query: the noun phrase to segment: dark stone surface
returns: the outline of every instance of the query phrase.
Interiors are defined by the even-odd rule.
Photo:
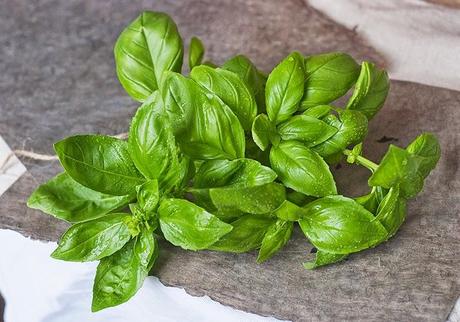
[[[303,270],[301,263],[312,256],[311,248],[299,231],[281,253],[265,264],[256,265],[254,253],[238,255],[209,252],[186,252],[165,244],[155,273],[165,284],[183,287],[191,294],[206,294],[222,303],[248,311],[298,321],[370,321],[440,321],[446,318],[460,291],[460,238],[459,234],[460,214],[459,164],[460,93],[416,84],[395,81],[385,108],[371,123],[365,154],[378,161],[390,142],[376,142],[384,136],[398,138],[397,144],[404,145],[422,131],[432,131],[439,136],[444,151],[439,166],[429,178],[423,193],[410,202],[408,219],[396,237],[375,249],[350,256],[349,260],[341,264],[314,271]],[[144,8],[169,12],[176,20],[185,40],[194,34],[203,39],[208,50],[207,57],[219,63],[235,53],[246,53],[263,69],[268,70],[283,56],[293,49],[308,53],[336,50],[348,51],[358,59],[371,59],[383,65],[384,59],[368,47],[352,32],[332,22],[299,0],[283,1],[158,1],[149,3],[137,1],[16,1],[0,2],[0,133],[13,149],[23,148],[42,153],[52,153],[52,143],[68,135],[87,132],[113,134],[126,131],[136,105],[124,93],[115,76],[112,46],[121,29]],[[35,186],[60,171],[59,162],[37,162],[23,160],[29,171],[0,198],[0,227],[14,229],[34,238],[56,240],[67,225],[25,207],[25,200]],[[344,166],[336,171],[337,179],[345,194],[354,195],[364,192],[367,175],[366,170]]]

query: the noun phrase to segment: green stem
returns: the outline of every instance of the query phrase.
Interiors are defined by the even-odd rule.
[[[374,163],[373,161],[369,160],[362,156],[361,156],[357,155],[359,156],[354,156],[355,158],[355,163],[356,163],[365,167],[371,171],[371,172],[375,172],[378,167],[378,164]],[[347,156],[352,155],[352,151],[348,149],[346,149],[342,152]]]

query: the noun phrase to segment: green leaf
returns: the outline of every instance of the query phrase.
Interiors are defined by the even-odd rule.
[[[338,128],[338,131],[331,137],[325,141],[313,147],[313,150],[317,152],[324,157],[328,157],[341,152],[349,146],[362,142],[367,135],[368,127],[368,122],[366,117],[361,112],[350,110],[344,110],[339,112],[339,120],[333,114],[325,118],[324,121],[331,126]]]
[[[46,183],[38,187],[29,198],[26,205],[31,208],[40,210],[59,219],[74,223],[83,222],[101,217],[114,210],[126,205],[131,201],[132,197],[128,196],[114,196],[102,193],[89,189],[73,180],[67,173],[61,173]]]
[[[266,214],[271,212],[278,208],[286,198],[285,189],[281,184],[275,183],[269,183],[264,185],[244,188],[214,188],[209,190],[209,195],[212,202],[219,212],[227,212],[234,213],[238,211],[242,213],[259,214]]]
[[[210,67],[202,65],[195,68],[191,71],[190,76],[193,80],[205,88],[219,97],[233,112],[239,120],[244,130],[250,130],[253,122],[253,121],[257,114],[257,106],[253,94],[242,79],[236,74],[230,71],[223,69]]]
[[[299,222],[301,228],[306,236],[315,247],[322,251],[337,254],[346,254],[359,251],[376,245],[385,240],[388,233],[383,225],[367,210],[352,199],[341,196],[328,196],[323,198],[316,200],[305,206],[306,214]]]
[[[242,217],[231,223],[233,227],[232,231],[223,237],[208,249],[226,252],[243,253],[260,247],[266,233],[273,223],[275,223],[276,219],[261,215],[256,215],[250,214]]]
[[[387,192],[387,190],[381,187],[375,186],[377,187],[372,187],[372,189],[370,193],[366,195],[355,198],[356,203],[357,202],[370,212],[375,214],[377,211],[379,205],[385,196]]]
[[[401,196],[405,198],[411,198],[417,195],[423,189],[424,179],[428,176],[430,172],[436,165],[440,156],[440,149],[439,144],[434,136],[430,134],[422,134],[411,143],[406,150],[400,148],[390,144],[390,148],[381,161],[377,169],[369,179],[369,185],[374,186],[381,186],[388,189],[399,184]]]
[[[53,258],[67,261],[81,261],[79,262],[99,260],[104,257],[111,255],[122,247],[130,240],[131,236],[127,223],[132,216],[122,213],[112,214],[90,221],[73,225],[65,232],[58,243],[58,247],[51,255]]]
[[[265,92],[266,76],[262,74],[248,58],[242,55],[239,55],[232,58],[223,64],[222,68],[230,71],[238,75],[248,86],[251,90],[256,100],[259,112],[265,112]]]
[[[158,88],[161,83],[162,77],[164,71],[176,71],[180,72],[183,58],[183,49],[182,40],[178,32],[177,27],[172,19],[167,15],[163,13],[145,11],[128,26],[120,35],[115,45],[114,50],[117,74],[121,84],[130,96],[136,100],[142,102],[152,93]]]
[[[111,137],[99,135],[80,135],[67,138],[54,144],[54,148],[59,158],[62,165],[68,174],[77,182],[93,190],[108,194],[121,196],[134,194],[136,186],[143,183],[144,180],[136,168],[128,151],[128,146],[127,142]]]
[[[282,140],[295,140],[303,142],[307,146],[309,147],[317,145],[325,141],[337,133],[338,129],[316,118],[305,115],[297,115],[292,117],[287,121],[278,126],[278,132]]]
[[[277,176],[275,172],[268,167],[261,165],[258,161],[250,159],[237,159],[232,161],[226,160],[213,160],[205,161],[201,166],[195,176],[193,187],[199,189],[221,187],[229,187],[238,188],[256,186],[269,183],[275,180]]]
[[[137,200],[139,205],[142,210],[148,214],[152,214],[156,210],[160,197],[159,189],[157,180],[149,180],[144,183],[136,188],[137,194]]]
[[[369,119],[373,118],[383,105],[388,94],[390,85],[388,74],[383,70],[376,68],[374,64],[367,62],[363,62],[361,66],[361,71],[355,86],[354,92],[347,105],[347,109],[356,110],[364,114]]]
[[[189,66],[190,70],[191,70],[196,66],[200,65],[204,56],[205,51],[204,46],[202,42],[199,38],[195,37],[192,37],[190,42],[189,51]]]
[[[267,113],[270,120],[277,124],[288,119],[293,114],[298,110],[300,101],[302,97],[304,90],[305,73],[304,70],[304,58],[297,52],[293,52],[287,57],[277,66],[273,70],[268,77],[265,90],[265,97]]]
[[[279,178],[285,186],[308,195],[320,197],[337,193],[335,182],[327,164],[317,153],[304,146],[300,143],[295,141],[284,141],[278,147],[273,147],[270,153],[270,160],[272,168],[278,174]]]
[[[305,210],[288,200],[285,200],[273,213],[280,219],[284,220],[285,221],[297,221],[305,215]]]
[[[388,193],[379,205],[376,214],[377,214],[375,219],[381,222],[388,232],[388,238],[392,237],[397,231],[404,221],[405,220],[406,204],[405,200],[399,196],[400,192],[399,190],[399,186],[395,186],[390,189]]]
[[[95,312],[103,309],[121,304],[129,300],[137,291],[142,285],[158,255],[158,245],[150,231],[143,231],[140,235],[128,242],[122,249],[110,256],[102,259],[98,265],[95,279],[93,289],[92,311]]]
[[[317,106],[311,107],[305,110],[302,114],[303,115],[310,116],[315,118],[320,119],[324,117],[329,114],[332,109],[332,107],[328,105],[319,105]]]
[[[181,146],[182,151],[186,154],[195,159],[203,160],[212,159],[234,159],[244,157],[245,143],[244,132],[240,123],[229,107],[222,102],[216,95],[210,92],[193,81],[177,74],[168,78],[168,83],[172,86],[164,96],[165,104],[172,118],[177,117],[182,120],[183,124],[176,124],[176,137]],[[165,102],[172,102],[170,106]]]
[[[255,119],[252,126],[252,136],[253,140],[259,148],[263,151],[267,149],[270,143],[274,144],[278,144],[280,140],[278,133],[277,135],[276,127],[273,125],[265,114],[259,114]]]
[[[338,262],[343,260],[349,255],[345,254],[339,254],[329,253],[319,250],[316,253],[316,257],[314,261],[307,262],[303,263],[303,266],[307,269],[314,269],[323,266]]]
[[[359,74],[359,65],[355,62],[353,58],[346,54],[336,52],[310,56],[305,58],[305,70],[306,74],[305,91],[304,95],[301,101],[301,109],[304,110],[319,105],[331,103],[340,97],[346,94],[356,81]]]
[[[257,258],[257,262],[261,263],[272,257],[275,254],[288,242],[292,234],[293,228],[293,222],[278,219],[267,231],[263,239],[259,253]]]
[[[136,166],[139,170],[146,178],[155,179],[161,179],[161,176],[168,172],[172,164],[171,159],[177,158],[178,151],[170,124],[164,114],[162,101],[158,91],[155,91],[137,111],[131,123],[129,135],[129,149],[131,157]]]
[[[210,213],[190,202],[182,199],[166,199],[161,202],[158,213],[159,213],[160,226],[165,238],[175,246],[179,246],[185,249],[198,250],[207,248],[232,230],[232,226],[223,222]]]

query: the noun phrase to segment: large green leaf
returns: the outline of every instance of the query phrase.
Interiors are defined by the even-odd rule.
[[[233,227],[232,231],[208,248],[211,249],[226,252],[243,253],[260,247],[267,231],[276,220],[276,219],[261,215],[248,214],[230,223]]]
[[[40,210],[57,218],[74,223],[87,221],[101,217],[115,209],[125,206],[131,201],[132,196],[114,196],[98,192],[90,189],[76,182],[67,173],[61,173],[36,189],[29,198],[27,202],[28,207]]]
[[[167,15],[163,13],[145,11],[128,26],[120,35],[115,45],[114,50],[117,74],[122,85],[131,97],[136,100],[142,102],[156,90],[161,83],[162,77],[164,71],[181,71],[183,56],[183,48],[182,41],[174,21]]]
[[[383,105],[388,94],[390,85],[388,75],[386,71],[378,69],[374,64],[367,62],[363,62],[361,66],[361,71],[355,86],[354,92],[347,105],[347,109],[357,110],[364,114],[369,119],[373,118]]]
[[[323,121],[313,117],[305,115],[297,115],[292,117],[287,121],[278,126],[278,132],[281,138],[286,141],[289,140],[297,140],[309,147],[317,145],[325,141],[334,135],[338,130],[337,128],[329,125]]]
[[[238,55],[226,61],[223,65],[222,68],[230,71],[238,75],[248,86],[252,91],[255,97],[257,104],[259,112],[265,112],[265,86],[267,78],[256,67],[248,58],[242,55]]]
[[[58,244],[58,248],[50,255],[54,258],[69,261],[94,261],[110,255],[117,251],[127,243],[131,237],[128,225],[131,216],[122,212],[117,214],[111,214],[97,219],[82,223],[75,224],[68,229],[61,238]]]
[[[308,195],[320,197],[338,193],[337,192],[334,180],[329,168],[325,161],[315,152],[306,147],[299,142],[293,141],[287,141],[280,143],[277,147],[273,147],[270,153],[270,159],[271,165],[285,186]]]
[[[74,180],[87,187],[93,190],[108,194],[122,196],[135,194],[135,187],[144,181],[133,162],[130,155],[127,142],[112,137],[97,135],[79,135],[70,137],[55,143],[54,148],[59,158],[62,165],[66,171]]]
[[[305,70],[306,74],[305,91],[304,95],[301,101],[301,108],[302,110],[319,105],[330,103],[342,96],[351,88],[358,78],[359,72],[359,65],[347,54],[336,52],[310,56],[305,58]]]
[[[293,52],[278,65],[273,70],[268,77],[265,90],[265,97],[267,113],[270,120],[276,124],[286,120],[299,109],[299,102],[302,97],[304,90],[305,73],[304,70],[304,58],[297,52]]]
[[[110,256],[102,259],[98,265],[93,288],[92,311],[94,312],[126,302],[133,296],[142,285],[158,255],[158,245],[150,231],[143,231],[140,235],[128,242],[122,249]]]
[[[238,118],[244,130],[250,130],[253,122],[253,121],[257,114],[257,106],[253,94],[242,79],[236,74],[228,70],[217,68],[213,68],[203,65],[195,68],[191,71],[190,76],[193,80],[211,92],[217,95],[233,112]]]
[[[167,240],[176,246],[191,250],[198,250],[207,248],[232,230],[232,226],[223,222],[213,215],[192,203],[186,200],[180,199],[166,199],[161,202],[158,212],[159,214],[160,225],[162,232]]]
[[[258,254],[257,261],[259,263],[263,262],[270,258],[280,250],[288,242],[291,237],[294,225],[293,222],[278,219],[267,231],[262,241],[261,247]]]
[[[388,233],[383,225],[367,210],[352,199],[341,196],[327,196],[316,200],[305,206],[306,214],[299,222],[301,229],[313,245],[320,250],[325,252],[337,254],[346,254],[359,251],[377,245],[386,239]]]

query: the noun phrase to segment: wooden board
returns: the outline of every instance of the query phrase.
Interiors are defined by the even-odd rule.
[[[383,111],[372,121],[366,147],[367,154],[377,161],[389,144],[376,142],[383,136],[398,138],[397,144],[404,145],[422,131],[433,131],[440,137],[443,153],[439,166],[429,179],[424,192],[409,204],[409,218],[396,237],[373,250],[353,255],[345,263],[314,271],[303,270],[301,263],[311,257],[311,247],[297,230],[293,239],[279,255],[263,265],[256,265],[254,253],[238,255],[209,252],[187,252],[164,244],[155,272],[165,284],[183,287],[191,294],[206,294],[222,303],[251,312],[299,321],[377,320],[382,321],[429,321],[445,319],[460,292],[460,273],[454,269],[460,267],[460,238],[458,230],[460,222],[459,151],[460,93],[416,84],[393,81],[389,99]],[[336,50],[350,52],[357,60],[370,59],[384,66],[385,60],[352,32],[332,22],[300,0],[280,1],[153,1],[148,5],[139,1],[17,1],[0,3],[0,133],[13,149],[26,148],[42,153],[52,153],[52,143],[66,136],[78,133],[96,133],[113,134],[126,131],[137,104],[124,94],[115,76],[112,50],[115,39],[124,26],[144,8],[169,12],[176,20],[185,39],[197,34],[203,40],[208,50],[207,57],[219,63],[237,52],[247,54],[263,69],[268,70],[290,51],[299,50],[305,54]],[[24,206],[26,199],[35,186],[61,171],[58,162],[39,162],[23,160],[29,171],[0,198],[0,228],[10,228],[39,239],[56,240],[67,225]],[[364,192],[367,171],[344,166],[335,172],[344,194],[353,195]]]

